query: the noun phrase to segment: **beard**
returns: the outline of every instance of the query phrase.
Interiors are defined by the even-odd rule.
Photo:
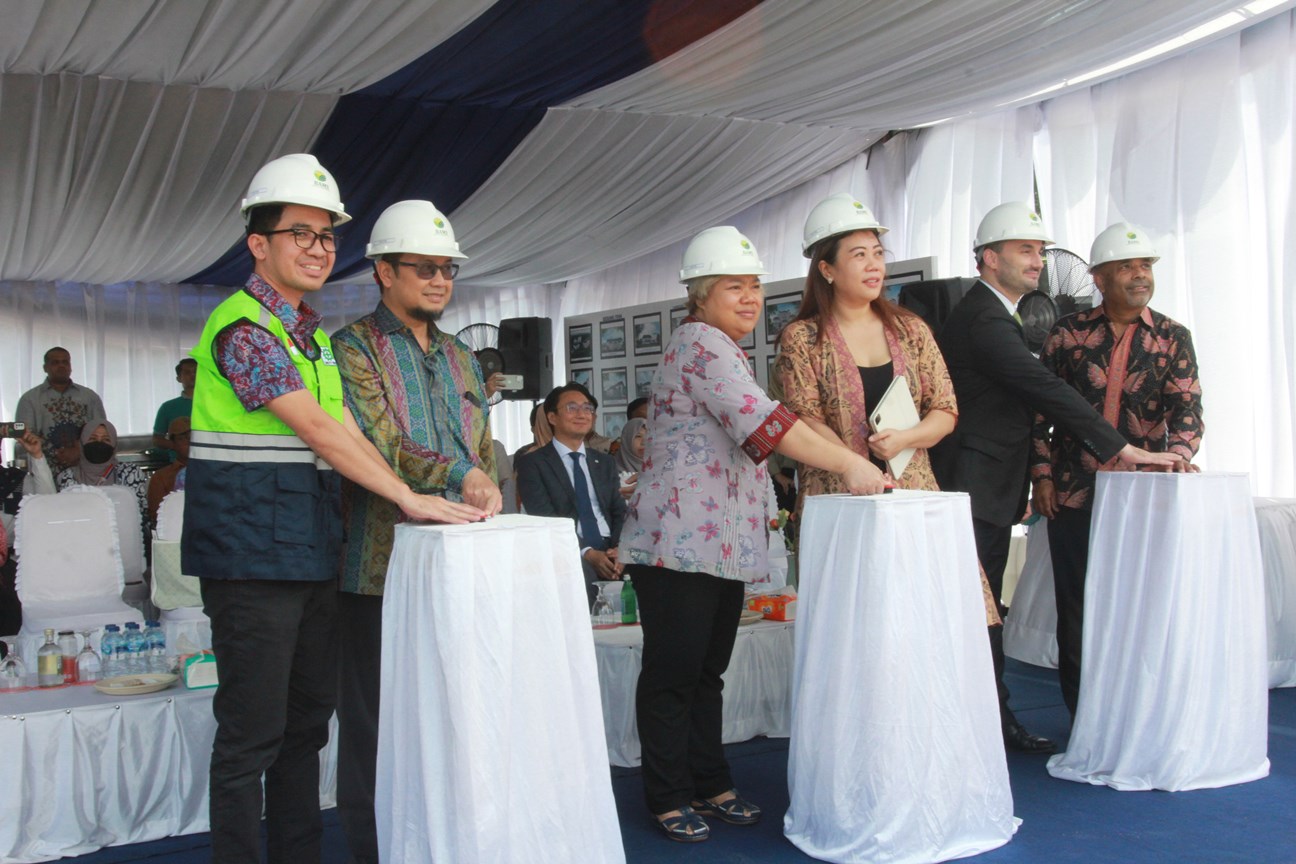
[[[413,309],[410,313],[414,318],[428,324],[434,324],[439,321],[442,316],[442,311],[437,311],[418,309]]]

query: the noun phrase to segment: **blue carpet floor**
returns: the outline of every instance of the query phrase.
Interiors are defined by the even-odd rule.
[[[1105,787],[1054,780],[1044,769],[1045,759],[1010,753],[1008,758],[1016,815],[1024,821],[1014,839],[1004,847],[973,859],[980,864],[1059,864],[1103,862],[1138,864],[1182,864],[1186,862],[1296,862],[1296,688],[1270,691],[1269,778],[1223,789],[1176,793],[1115,791]],[[781,824],[788,802],[786,783],[787,741],[759,739],[727,748],[735,779],[746,794],[765,808],[766,817],[757,827],[739,828],[712,820],[712,839],[692,847],[668,842],[650,822],[642,803],[638,771],[613,768],[613,781],[627,861],[636,864],[687,861],[739,864],[813,861],[782,838]],[[1030,730],[1065,743],[1067,718],[1053,672],[1010,661],[1007,679],[1017,715]],[[153,864],[195,864],[209,860],[206,834],[109,849],[77,859],[78,864],[146,862]],[[325,864],[345,864],[344,842],[334,811],[325,812]]]

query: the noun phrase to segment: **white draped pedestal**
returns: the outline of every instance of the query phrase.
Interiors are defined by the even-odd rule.
[[[721,741],[728,743],[745,741],[758,736],[787,737],[789,733],[794,622],[760,621],[739,627],[728,669],[724,675],[724,699]],[[594,636],[609,760],[614,766],[637,767],[642,759],[635,714],[635,691],[642,664],[642,630],[635,625],[595,631]]]
[[[807,499],[800,539],[800,578],[789,767],[790,804],[783,831],[796,846],[813,857],[834,862],[935,862],[978,854],[1005,844],[1016,831],[967,495],[897,491],[891,494],[864,497],[818,496]]]
[[[1131,790],[1157,789],[1174,791],[1230,785],[1268,776],[1264,588],[1255,516],[1246,475],[1103,472],[1098,475],[1086,582],[1081,684],[1077,714],[1067,752],[1050,757],[1047,770],[1055,777]]]
[[[384,595],[381,697],[376,808],[380,854],[385,862],[461,864],[522,862],[624,862],[624,855],[611,785],[593,644],[576,539],[569,520],[507,515],[471,527],[398,525]]]
[[[1296,499],[1253,498],[1265,577],[1269,673],[1268,682],[1270,687],[1296,687]]]

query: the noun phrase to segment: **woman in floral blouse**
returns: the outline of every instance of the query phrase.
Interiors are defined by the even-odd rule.
[[[788,406],[804,421],[826,438],[870,458],[884,471],[889,460],[905,449],[917,448],[903,473],[892,481],[898,488],[938,491],[927,450],[954,430],[958,407],[946,365],[930,329],[918,316],[883,298],[886,253],[879,237],[888,230],[877,223],[872,213],[849,194],[838,194],[818,204],[807,219],[804,252],[812,260],[798,317],[782,331],[776,369]],[[871,433],[867,419],[888,387],[896,377],[904,379],[921,420],[909,430],[886,429]],[[834,474],[803,464],[799,477],[798,512],[804,505],[804,496],[848,491]],[[988,625],[1002,623],[983,573],[981,580]]]
[[[748,239],[729,226],[708,229],[693,239],[685,253],[680,279],[688,285],[689,315],[672,335],[652,382],[644,463],[622,534],[620,551],[636,589],[643,622],[644,647],[636,703],[646,802],[664,832],[674,841],[704,841],[710,832],[699,811],[734,824],[753,824],[761,810],[736,792],[721,745],[722,676],[728,665],[744,600],[744,583],[766,576],[771,485],[763,460],[774,451],[843,476],[844,489],[866,493],[882,491],[883,474],[857,453],[825,441],[784,406],[769,399],[754,380],[738,342],[756,328],[763,300],[759,276],[767,274]]]

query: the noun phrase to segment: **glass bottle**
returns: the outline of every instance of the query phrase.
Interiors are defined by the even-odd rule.
[[[631,580],[627,576],[624,580],[621,592],[622,615],[621,620],[622,624],[632,625],[638,622],[637,605],[637,596]]]
[[[58,644],[62,657],[61,663],[64,683],[70,684],[77,682],[76,671],[76,658],[78,646],[75,634],[72,630],[59,630],[58,635]]]
[[[37,655],[38,685],[42,687],[57,687],[63,684],[62,652],[55,640],[55,630],[47,627],[44,631],[45,642],[39,650]]]

